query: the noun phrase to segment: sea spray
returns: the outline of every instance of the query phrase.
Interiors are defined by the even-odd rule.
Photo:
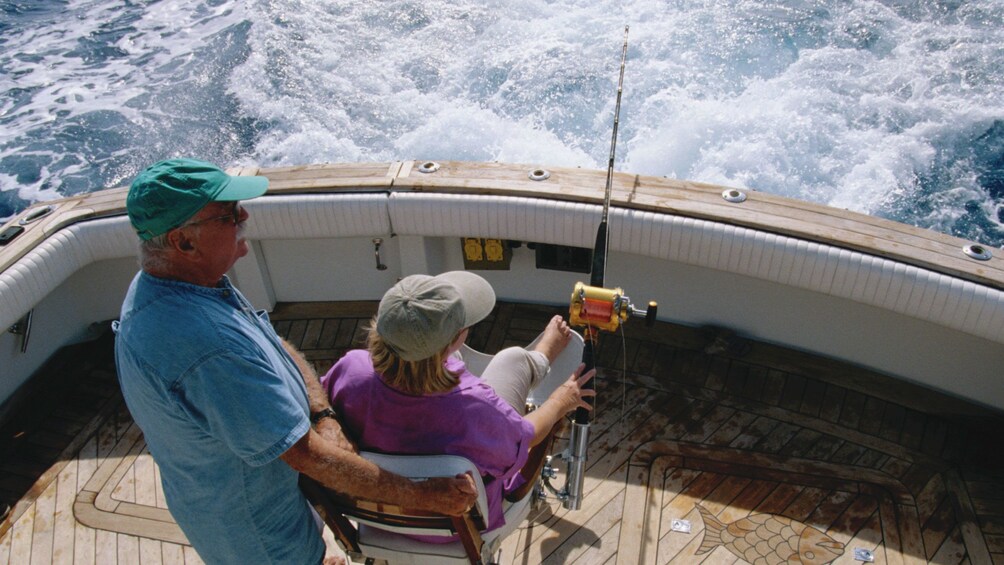
[[[1004,243],[1000,209],[1004,186],[1004,5],[993,0],[952,3],[917,0],[892,3],[859,0],[816,2],[611,1],[415,1],[191,0],[122,4],[111,0],[15,2],[0,1],[3,13],[0,59],[0,217],[8,217],[31,202],[128,183],[137,170],[160,157],[194,155],[229,165],[420,159],[498,160],[603,169],[612,105],[608,96],[616,73],[609,54],[626,22],[632,30],[617,170],[719,183],[809,200],[919,225],[997,246]]]

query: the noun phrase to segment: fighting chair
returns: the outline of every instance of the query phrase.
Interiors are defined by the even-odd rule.
[[[477,503],[463,516],[453,517],[382,503],[352,500],[321,485],[306,475],[300,475],[300,488],[352,559],[383,559],[394,565],[400,563],[437,565],[442,564],[491,563],[501,544],[527,517],[554,434],[553,429],[550,437],[533,448],[521,473],[527,481],[522,487],[506,495],[504,506],[505,525],[485,533],[488,510],[484,485],[477,467],[466,458],[453,455],[392,455],[364,451],[359,454],[384,469],[415,480],[470,473],[478,490]],[[581,336],[573,330],[571,342],[555,361],[541,383],[529,394],[528,405],[538,406],[571,375],[580,362],[584,342]],[[479,376],[494,356],[478,352],[464,345],[461,354],[469,371]],[[405,535],[458,535],[458,541],[442,544],[424,543]],[[540,340],[539,336],[526,349],[530,349]]]

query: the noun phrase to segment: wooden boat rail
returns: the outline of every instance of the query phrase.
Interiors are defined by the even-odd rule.
[[[611,205],[626,209],[655,212],[716,221],[858,251],[923,268],[1004,290],[1004,257],[998,256],[986,261],[971,260],[961,249],[974,243],[932,231],[848,211],[748,190],[746,200],[739,204],[728,203],[721,195],[728,187],[655,177],[615,173]],[[549,169],[550,175],[545,181],[531,181],[528,174],[539,168],[531,165],[488,163],[442,162],[434,173],[417,172],[419,161],[362,164],[332,164],[269,168],[250,167],[235,169],[230,173],[267,176],[270,180],[269,194],[408,191],[517,196],[602,204],[605,175],[603,171],[561,168]],[[52,214],[26,227],[26,231],[0,250],[0,271],[4,270],[50,234],[82,220],[124,214],[125,187],[45,203],[56,208]],[[35,208],[29,209],[5,224],[14,225]]]

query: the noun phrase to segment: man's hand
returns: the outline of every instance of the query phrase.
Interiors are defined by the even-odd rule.
[[[420,491],[416,496],[416,508],[453,516],[461,515],[473,507],[477,499],[477,491],[473,478],[467,474],[461,474],[454,477],[441,477],[431,478],[416,484]]]
[[[345,432],[338,421],[332,418],[322,418],[314,427],[315,431],[324,438],[330,441],[337,447],[353,453],[358,453],[358,449],[355,443]]]

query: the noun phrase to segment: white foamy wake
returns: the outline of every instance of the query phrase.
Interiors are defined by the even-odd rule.
[[[408,159],[489,160],[603,168],[607,161],[623,25],[631,26],[617,162],[619,170],[740,186],[875,214],[951,232],[981,211],[986,241],[1001,239],[995,200],[978,182],[982,164],[966,151],[1004,115],[1004,4],[994,0],[959,3],[852,1],[576,0],[443,1],[181,0],[129,7],[123,20],[118,1],[73,1],[64,16],[8,39],[0,56],[0,90],[24,89],[24,94],[0,99],[0,187],[33,201],[80,189],[81,177],[98,167],[105,186],[127,181],[144,162],[172,155],[196,153],[219,160],[267,165]],[[78,55],[93,37],[119,34],[99,64]],[[3,163],[16,158],[38,159],[37,166],[7,167]]]

